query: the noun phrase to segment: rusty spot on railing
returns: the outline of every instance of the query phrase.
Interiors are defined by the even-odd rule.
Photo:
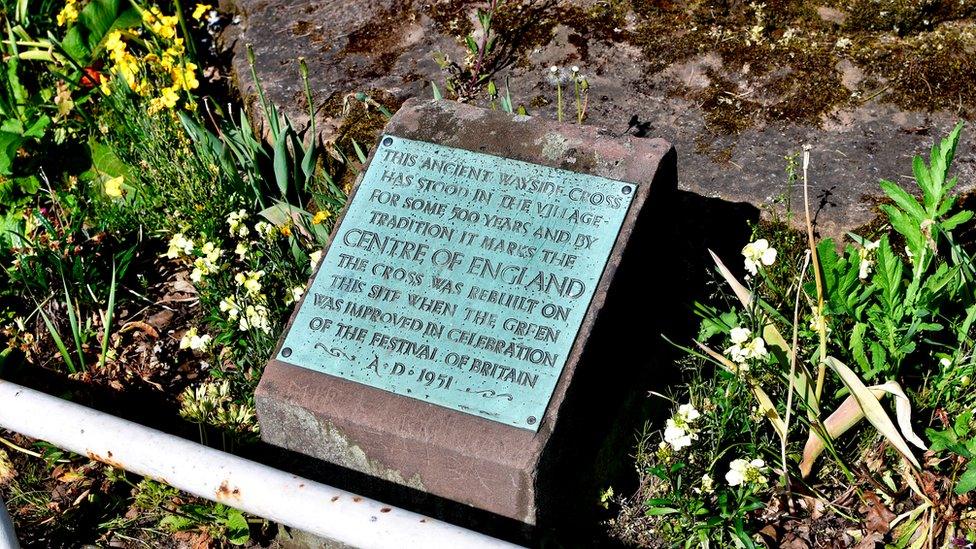
[[[219,500],[240,500],[241,496],[240,489],[236,487],[231,489],[227,480],[224,480],[219,487],[216,493],[216,498]]]

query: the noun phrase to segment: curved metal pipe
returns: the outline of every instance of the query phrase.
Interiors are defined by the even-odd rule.
[[[512,548],[517,546],[495,538],[278,470],[0,379],[0,427],[51,443],[62,448],[167,484],[196,496],[223,503],[254,515],[355,547],[370,548],[388,548],[416,547],[453,549],[466,548]]]

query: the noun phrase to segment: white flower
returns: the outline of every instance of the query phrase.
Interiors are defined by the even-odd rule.
[[[319,251],[312,252],[309,256],[310,263],[313,270],[318,264],[322,254],[322,250],[317,250]]]
[[[250,329],[257,329],[267,333],[271,331],[267,308],[262,305],[249,305],[245,308],[244,315],[240,317],[239,328],[242,332]]]
[[[697,430],[694,425],[695,421],[700,417],[700,414],[691,403],[680,405],[676,413],[666,421],[666,427],[664,433],[664,441],[672,447],[676,452],[686,447],[691,446],[693,440],[697,439]]]
[[[867,242],[863,247],[858,250],[860,262],[859,267],[859,279],[864,280],[868,277],[872,269],[874,262],[872,252],[878,248],[881,241]]]
[[[176,259],[184,255],[188,255],[192,253],[194,246],[193,241],[188,239],[181,233],[175,233],[171,239],[170,238],[168,250],[164,256],[170,259]]]
[[[696,421],[700,416],[700,412],[690,403],[680,405],[677,411],[677,415],[681,417],[684,421],[690,423]]]
[[[753,359],[764,359],[768,354],[764,340],[760,337],[755,337],[750,340],[751,333],[747,328],[737,327],[731,330],[730,335],[733,345],[724,351],[733,361],[739,364],[742,370],[747,370],[746,361]]]
[[[762,474],[766,468],[764,461],[760,459],[753,459],[750,463],[743,459],[735,459],[730,464],[730,471],[725,475],[726,480],[730,486],[738,486],[744,484],[766,484],[767,478]]]
[[[243,261],[246,257],[248,250],[248,245],[244,242],[240,242],[236,245],[234,253]]]
[[[952,360],[946,357],[942,357],[939,362],[942,367],[944,368],[948,368],[952,364]]]
[[[301,286],[296,286],[290,289],[285,297],[285,304],[288,305],[299,301],[304,294],[305,290],[305,287],[300,285]]]
[[[748,244],[742,249],[742,254],[745,259],[745,268],[751,275],[757,275],[759,265],[771,266],[774,263],[777,255],[775,248],[771,248],[766,239],[760,239],[756,241]]]
[[[219,308],[221,312],[225,312],[230,320],[235,320],[238,318],[240,311],[239,307],[235,300],[234,296],[228,296],[220,301]]]
[[[748,341],[751,334],[751,332],[749,329],[742,327],[736,327],[731,329],[730,333],[730,337],[733,344],[739,345]]]
[[[668,419],[666,423],[666,428],[664,434],[664,440],[673,447],[676,452],[686,447],[690,446],[697,435],[686,430],[678,426],[674,419]]]
[[[192,327],[186,331],[179,344],[180,349],[189,349],[195,351],[202,351],[206,350],[210,343],[212,338],[209,334],[198,335],[195,327]]]
[[[693,490],[696,494],[700,494],[704,493],[709,494],[714,492],[714,481],[710,475],[706,473],[702,476],[701,481],[701,488],[694,488]]]
[[[232,212],[227,218],[227,222],[231,236],[235,236],[239,238],[246,238],[250,230],[242,223],[248,218],[247,212],[243,209],[236,212]]]

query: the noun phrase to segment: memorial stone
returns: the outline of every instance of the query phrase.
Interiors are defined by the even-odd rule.
[[[604,135],[597,130],[479,109],[446,101],[410,101],[391,119],[371,155],[302,300],[297,307],[258,387],[255,400],[265,441],[529,524],[535,523],[540,500],[535,477],[548,445],[566,393],[635,225],[654,186],[674,184],[673,152],[665,141]]]

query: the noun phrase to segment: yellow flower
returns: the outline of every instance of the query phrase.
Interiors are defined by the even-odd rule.
[[[317,225],[322,223],[331,217],[331,212],[325,210],[321,210],[316,212],[312,219],[313,224]]]
[[[175,87],[179,87],[187,91],[197,88],[199,86],[199,82],[196,77],[195,72],[197,66],[193,63],[186,63],[182,68],[178,67],[173,68],[171,72],[171,76]]]
[[[192,17],[197,20],[201,20],[204,15],[212,9],[212,6],[208,4],[203,4],[197,3],[192,14]]]
[[[148,110],[149,114],[154,114],[164,109],[173,109],[179,100],[179,96],[177,92],[178,88],[174,87],[163,88],[161,97],[151,98]]]
[[[292,235],[292,231],[291,226],[290,224],[287,224],[280,227],[280,231],[283,236],[289,237]]]
[[[76,0],[67,0],[65,5],[57,15],[57,22],[58,26],[66,26],[76,21],[79,14],[76,5]]]
[[[123,180],[123,176],[118,176],[108,179],[105,183],[104,189],[107,196],[114,198],[120,198],[123,194],[123,190],[122,186]]]
[[[102,93],[106,96],[110,96],[112,92],[111,85],[111,75],[107,73],[103,75],[103,76],[100,82],[99,87]]]

